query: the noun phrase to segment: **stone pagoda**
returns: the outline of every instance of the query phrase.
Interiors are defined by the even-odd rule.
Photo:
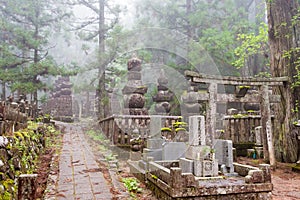
[[[165,75],[164,70],[161,70],[160,76],[157,81],[158,81],[157,91],[158,89],[157,95],[153,96],[153,101],[156,102],[155,108],[156,114],[163,115],[168,115],[171,109],[170,101],[172,101],[173,97],[173,93],[169,91],[168,86],[167,88],[168,81],[167,77]]]
[[[46,107],[48,112],[45,112],[51,114],[55,120],[58,120],[68,122],[73,122],[73,118],[72,99],[72,84],[70,81],[69,77],[59,77],[55,82],[54,86],[54,90],[51,94],[51,96],[47,103]]]
[[[123,114],[128,115],[147,115],[148,113],[147,109],[145,108],[144,107],[145,103],[145,99],[144,95],[147,91],[147,86],[143,85],[141,78],[141,73],[142,67],[141,65],[142,61],[134,56],[128,61],[127,65],[128,73],[128,81],[124,88],[123,88],[122,92],[124,96],[124,110]]]

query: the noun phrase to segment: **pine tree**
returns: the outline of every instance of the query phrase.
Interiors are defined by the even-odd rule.
[[[5,55],[1,55],[1,70],[8,70],[12,71],[10,78],[7,80],[2,79],[2,82],[11,81],[11,87],[12,91],[17,90],[25,94],[32,93],[33,95],[33,102],[37,107],[38,103],[38,90],[45,89],[45,85],[40,78],[50,75],[64,74],[64,71],[56,65],[55,61],[48,55],[48,51],[51,47],[49,41],[52,31],[59,29],[61,21],[69,17],[69,13],[65,11],[65,6],[63,6],[63,1],[41,0],[22,0],[24,1],[12,0],[8,1],[0,0],[0,6],[1,20],[4,25],[1,30],[2,34],[8,33],[8,39],[2,41],[3,47],[8,51],[5,51]],[[8,58],[5,56],[9,54]]]
[[[105,117],[109,114],[109,98],[107,92],[107,88],[105,87],[107,80],[106,71],[108,70],[108,66],[115,58],[118,52],[117,49],[118,47],[114,45],[108,45],[108,40],[112,38],[112,34],[116,31],[120,30],[119,19],[119,14],[121,11],[119,5],[111,5],[109,1],[105,0],[99,0],[95,1],[91,0],[71,0],[71,5],[75,6],[79,6],[87,8],[90,12],[90,17],[85,19],[76,21],[73,26],[82,40],[86,41],[90,41],[97,44],[98,51],[97,52],[97,61],[91,64],[90,68],[98,69],[98,85],[96,89],[96,99],[97,115],[99,119],[103,119]],[[89,48],[85,46],[85,50],[89,50]]]

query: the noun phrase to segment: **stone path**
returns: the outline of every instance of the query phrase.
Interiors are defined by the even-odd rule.
[[[50,199],[61,200],[107,200],[112,199],[113,196],[110,192],[111,185],[107,182],[102,173],[99,169],[99,167],[92,152],[85,139],[80,127],[74,125],[68,124],[64,124],[66,128],[65,133],[63,137],[63,145],[59,160],[59,168],[58,181],[55,187],[56,192],[55,197],[51,197]]]

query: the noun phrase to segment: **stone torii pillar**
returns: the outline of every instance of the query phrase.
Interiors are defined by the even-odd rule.
[[[269,92],[269,86],[267,85],[262,85],[260,86],[261,106],[261,115],[262,131],[263,143],[264,157],[265,159],[270,161],[270,166],[275,166],[276,164],[275,153],[273,144],[273,140],[271,115],[270,103]]]

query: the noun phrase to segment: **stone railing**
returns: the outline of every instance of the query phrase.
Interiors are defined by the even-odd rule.
[[[235,143],[242,143],[255,142],[255,128],[259,126],[261,126],[261,116],[259,115],[246,115],[239,114],[235,115],[226,115],[224,118],[224,124],[225,130],[221,131],[224,133],[220,133],[221,135],[221,139],[232,140],[234,144]],[[273,120],[273,115],[272,118]]]
[[[235,115],[226,115],[224,119],[224,125],[225,129],[223,134],[222,137],[221,135],[222,139],[232,140],[234,144],[235,143],[254,142],[255,137],[254,132],[255,127],[260,126],[261,126],[261,116],[259,115],[247,115],[243,116]]]
[[[130,145],[130,139],[137,137],[143,138],[147,138],[149,134],[150,126],[150,115],[114,115],[104,119],[99,122],[101,128],[103,132],[110,141],[115,145],[122,146],[126,146]],[[161,116],[163,123],[162,122],[163,127],[172,127],[172,124],[180,118],[180,116]]]

